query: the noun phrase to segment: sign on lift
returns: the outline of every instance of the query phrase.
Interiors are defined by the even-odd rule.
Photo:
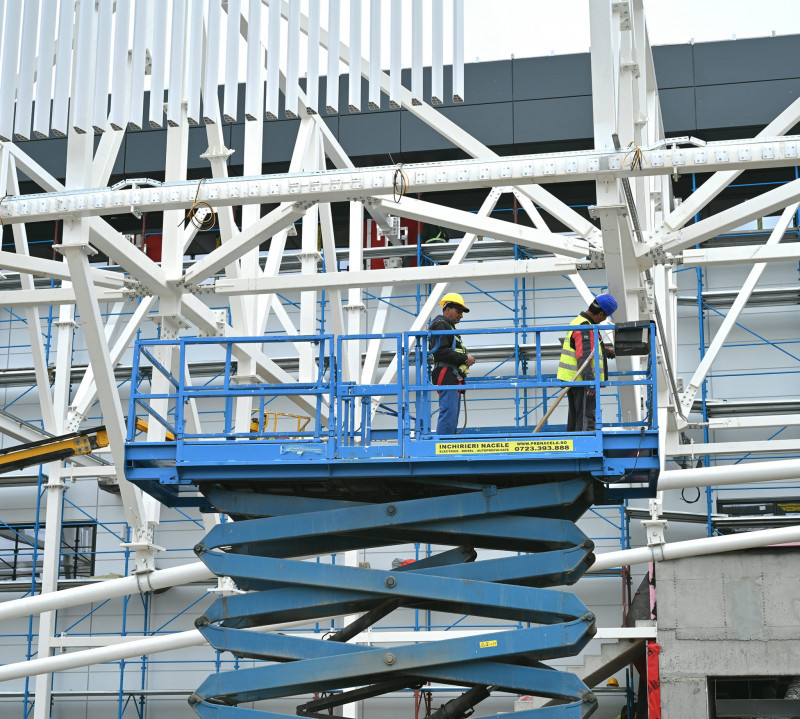
[[[436,444],[436,455],[464,454],[485,454],[555,452],[565,452],[573,451],[573,439],[544,439],[542,440],[496,441],[474,442],[444,442]]]

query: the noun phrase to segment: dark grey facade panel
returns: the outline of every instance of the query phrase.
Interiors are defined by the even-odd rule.
[[[457,147],[445,139],[436,131],[411,114],[403,111],[400,115],[401,135],[401,149],[403,153],[414,152],[427,152],[445,149],[451,150]]]
[[[653,61],[659,90],[683,87],[690,87],[694,85],[694,54],[692,45],[659,46],[653,48]]]
[[[560,98],[514,102],[514,144],[533,143],[540,143],[593,137],[592,103],[591,96]]]
[[[464,105],[504,102],[515,96],[513,87],[512,68],[513,64],[507,61],[479,63],[465,66],[465,82]],[[448,72],[444,75],[448,78],[445,83],[446,97],[452,101],[452,94],[450,73]],[[466,70],[469,66],[470,72]]]
[[[20,148],[26,153],[38,164],[56,178],[63,179],[63,176],[67,153],[67,138],[63,137],[22,142],[18,143]]]
[[[765,126],[800,96],[800,78],[792,79],[722,85],[699,86],[695,89],[697,106],[697,130],[738,127]]]
[[[134,177],[157,172],[163,172],[167,142],[167,131],[164,129],[126,133],[124,149],[125,159],[125,169],[124,174],[129,177]]]
[[[698,86],[702,85],[740,83],[792,78],[800,77],[800,65],[797,60],[800,55],[800,35],[695,44],[693,48],[695,63],[695,82]]]
[[[591,66],[589,53],[516,59],[507,63],[513,67],[513,100],[530,100],[567,97],[583,95],[591,95]]]
[[[362,154],[371,156],[382,154],[386,156],[386,164],[390,164],[389,153],[398,154],[401,150],[401,121],[399,112],[392,112],[380,113],[370,113],[342,115],[339,119],[339,141],[345,151],[350,155]]]
[[[697,128],[695,87],[677,87],[669,89],[660,90],[659,95],[661,106],[663,123],[665,130],[665,134],[674,136],[685,133],[689,134],[695,132]]]

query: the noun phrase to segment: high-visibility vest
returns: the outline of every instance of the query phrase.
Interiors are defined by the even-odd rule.
[[[583,381],[583,377],[577,374],[579,367],[575,350],[571,343],[573,331],[568,331],[563,343],[562,352],[559,363],[557,375],[557,379],[561,381]],[[600,379],[605,380],[607,376],[604,352],[601,343],[599,355],[600,357]],[[589,320],[581,315],[578,315],[569,325],[577,325],[592,324]]]

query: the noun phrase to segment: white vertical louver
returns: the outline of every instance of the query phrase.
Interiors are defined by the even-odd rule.
[[[178,127],[181,120],[181,110],[183,86],[184,38],[186,27],[186,0],[173,0],[169,80],[167,110],[168,125]]]
[[[26,140],[30,139],[33,98],[36,45],[39,14],[39,0],[26,0],[24,8],[19,65],[19,88],[17,97],[14,135],[17,140]]]
[[[9,141],[13,138],[14,116],[14,107],[17,85],[17,66],[18,62],[22,17],[22,2],[9,2],[7,9],[5,22],[2,28],[3,34],[2,61],[2,76],[3,80],[0,84],[0,140]]]
[[[37,74],[33,130],[35,137],[44,138],[49,137],[50,125],[52,81],[53,77],[56,43],[56,32],[58,16],[57,0],[42,0],[42,3],[37,62]]]
[[[168,0],[160,0],[154,3],[153,30],[150,95],[149,122],[151,128],[157,128],[163,126],[164,110],[164,94],[167,65],[166,61],[168,21],[170,8]]]
[[[411,82],[412,104],[417,105],[422,104],[423,96],[423,0],[412,0],[412,73]]]
[[[443,84],[443,43],[444,21],[444,4],[443,0],[432,0],[432,55],[431,78],[431,101],[433,105],[442,104],[444,95]]]
[[[235,122],[238,115],[238,71],[240,36],[241,8],[241,0],[228,0],[227,15],[225,81],[223,114],[226,121]]]
[[[113,61],[112,74],[111,105],[109,119],[109,123],[114,130],[123,130],[127,125],[129,96],[128,88],[129,80],[128,55],[131,14],[131,5],[130,0],[117,0],[115,16]],[[59,52],[61,48],[59,40]]]
[[[287,38],[286,82],[285,89],[285,113],[288,118],[296,118],[298,114],[298,96],[300,41],[300,3],[294,2],[289,4],[289,10]]]
[[[402,0],[392,0],[391,7],[391,20],[390,29],[391,33],[390,56],[390,90],[389,95],[391,108],[399,108],[401,105],[401,97],[402,49]]]
[[[464,7],[463,0],[454,0],[453,9],[453,52],[452,75],[452,96],[453,102],[458,103],[464,102]]]
[[[369,59],[369,96],[368,105],[370,109],[379,109],[381,92],[381,0],[370,0],[370,36]]]
[[[199,124],[201,118],[200,109],[200,95],[203,39],[204,0],[189,0],[188,26],[189,30],[187,38],[188,50],[188,64],[185,75],[186,83],[187,118],[188,122],[193,125]]]
[[[350,15],[350,57],[349,80],[349,109],[351,113],[361,112],[361,49],[362,7],[361,0],[351,0]]]
[[[319,66],[320,44],[320,31],[321,17],[320,0],[309,0],[308,28],[307,79],[306,93],[307,101],[307,113],[313,114],[318,112],[319,102]]]
[[[144,83],[148,26],[148,12],[150,3],[145,0],[138,0],[134,7],[134,23],[133,46],[131,58],[130,97],[128,124],[132,129],[141,129],[143,122]]]
[[[216,125],[220,120],[218,95],[219,79],[220,38],[221,7],[220,0],[208,0],[207,9],[206,36],[203,87],[203,117],[205,122]]]
[[[71,125],[78,133],[141,128],[147,119],[151,128],[163,127],[165,110],[169,126],[238,120],[240,53],[245,52],[245,117],[249,120],[280,117],[281,71],[285,69],[285,115],[291,118],[300,116],[300,84],[304,69],[307,81],[305,103],[308,114],[320,111],[320,48],[323,0],[307,0],[308,19],[303,20],[301,0],[147,0],[0,0],[0,73],[0,140],[27,140],[32,136],[65,135]],[[350,25],[348,104],[351,113],[361,112],[365,73],[369,109],[380,109],[382,92],[386,91],[392,108],[401,107],[403,42],[411,43],[412,55],[410,88],[414,104],[422,103],[424,37],[432,36],[433,61],[431,73],[432,103],[442,104],[444,92],[444,0],[369,0],[369,42],[367,62],[363,65],[364,0],[348,0]],[[325,105],[330,114],[339,111],[342,0],[329,0],[327,22],[327,73]],[[464,102],[464,0],[453,0],[452,31],[453,42],[452,101]],[[389,87],[382,85],[383,24],[390,22],[388,58]],[[144,117],[144,97],[149,75],[150,102],[148,117]],[[411,21],[404,34],[404,8],[411,7]],[[302,33],[307,34],[307,56],[301,59]],[[223,103],[219,103],[221,78],[224,83]],[[241,50],[242,36],[246,34],[245,50]]]
[[[339,99],[339,72],[340,60],[339,56],[340,34],[340,0],[329,0],[328,44],[326,88],[326,106],[328,112],[334,114],[338,113]]]
[[[93,97],[94,73],[96,42],[96,23],[94,2],[81,2],[78,6],[78,20],[75,56],[75,70],[73,78],[72,111],[72,126],[75,131],[82,134],[92,130],[91,119],[91,104]]]
[[[280,46],[281,4],[279,0],[274,0],[270,4],[268,18],[267,66],[266,111],[266,116],[271,119],[277,119],[279,114],[280,63]]]
[[[113,0],[98,0],[97,31],[97,46],[95,68],[94,95],[92,107],[92,126],[95,132],[105,132],[107,128],[109,80],[111,71],[111,63],[107,61],[112,55],[112,44]]]

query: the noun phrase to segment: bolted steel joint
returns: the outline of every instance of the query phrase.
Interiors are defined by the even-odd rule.
[[[395,515],[397,511],[396,507],[391,504],[387,506],[386,511],[389,516],[395,516]]]
[[[394,654],[390,652],[387,652],[384,656],[384,660],[385,664],[390,665],[394,664],[396,660],[396,658]]]
[[[385,581],[385,585],[389,588],[391,588],[395,587],[396,583],[396,582],[395,578],[390,576],[391,577],[387,577]]]

